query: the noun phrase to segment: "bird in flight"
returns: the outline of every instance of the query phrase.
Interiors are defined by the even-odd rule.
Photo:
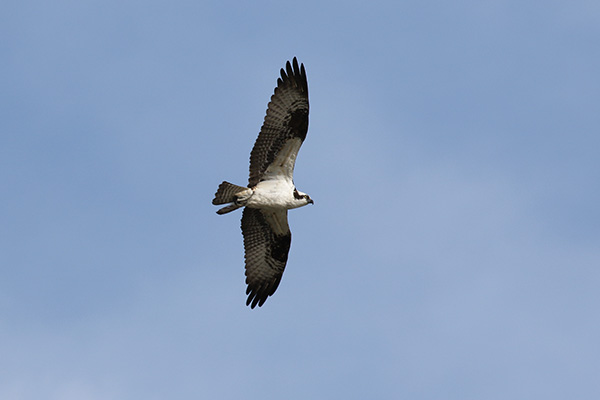
[[[288,223],[287,210],[314,203],[308,194],[298,191],[293,183],[293,173],[297,154],[307,134],[309,107],[307,78],[304,66],[294,57],[292,63],[287,62],[285,68],[280,70],[280,77],[267,108],[266,115],[258,137],[250,154],[250,173],[247,187],[235,185],[225,181],[220,184],[212,202],[215,205],[228,204],[218,210],[216,214],[225,214],[244,206],[241,222],[241,228],[244,240],[247,295],[246,305],[251,307],[260,306],[275,292],[281,280],[288,257],[291,241],[291,234]]]

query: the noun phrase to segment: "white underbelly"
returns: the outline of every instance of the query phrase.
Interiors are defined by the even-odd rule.
[[[294,207],[294,198],[293,194],[294,186],[286,180],[278,180],[276,181],[270,180],[261,182],[257,185],[252,196],[246,205],[251,207],[260,208],[267,208],[288,209]]]

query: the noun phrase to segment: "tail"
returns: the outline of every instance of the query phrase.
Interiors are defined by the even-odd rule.
[[[219,186],[214,198],[212,202],[213,205],[218,205],[230,203],[234,203],[222,208],[217,211],[218,214],[224,214],[235,210],[243,206],[236,204],[237,197],[236,195],[241,192],[248,190],[247,187],[238,186],[225,181],[219,185]]]

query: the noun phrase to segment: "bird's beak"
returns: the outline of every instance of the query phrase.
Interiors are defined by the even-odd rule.
[[[309,204],[315,205],[314,204],[314,202],[311,198],[308,203]]]

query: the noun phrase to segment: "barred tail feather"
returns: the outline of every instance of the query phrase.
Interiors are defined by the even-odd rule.
[[[242,204],[236,204],[235,202],[238,200],[237,195],[249,189],[246,187],[238,186],[225,181],[220,184],[213,200],[211,204],[217,205],[230,203],[234,203],[227,206],[217,211],[218,214],[224,214],[235,210],[243,206]]]
[[[229,205],[222,208],[217,211],[217,214],[222,215],[233,211],[243,206],[240,205],[232,204]]]
[[[219,185],[219,186],[214,198],[212,202],[213,205],[218,205],[223,204],[230,203],[235,201],[235,197],[239,192],[244,191],[248,189],[247,187],[238,186],[225,181]]]

